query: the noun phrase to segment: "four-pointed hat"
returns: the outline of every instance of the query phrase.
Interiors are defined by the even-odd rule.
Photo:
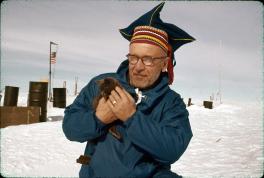
[[[173,67],[175,64],[174,54],[173,53],[181,46],[187,43],[194,41],[195,39],[183,30],[173,24],[163,22],[160,18],[160,12],[164,6],[165,2],[162,2],[151,10],[143,15],[133,22],[126,28],[122,29],[120,29],[120,32],[124,38],[131,42],[135,40],[133,39],[142,40],[139,42],[146,42],[146,40],[154,42],[160,46],[164,46],[161,44],[167,44],[169,48],[168,53],[168,57],[170,57],[168,68],[169,80],[170,85],[173,81]],[[164,41],[162,37],[162,33],[159,33],[158,29],[159,31],[167,33],[167,39]],[[142,28],[140,33],[137,27],[143,27],[143,31]],[[157,35],[153,30],[157,29]],[[135,31],[137,31],[137,35],[136,37],[135,35]],[[149,28],[151,31],[147,32]],[[138,35],[139,32],[140,35]],[[144,38],[144,40],[141,39]]]

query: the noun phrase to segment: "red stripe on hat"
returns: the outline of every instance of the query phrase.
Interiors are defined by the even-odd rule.
[[[130,44],[135,43],[145,43],[154,45],[159,47],[167,53],[167,48],[166,50],[163,46],[156,42],[152,40],[140,38],[141,39],[135,39],[130,42]]]
[[[138,31],[143,31],[141,30],[150,31],[156,33],[162,36],[167,40],[168,40],[168,36],[166,32],[162,30],[149,26],[139,26],[134,29],[134,33]]]
[[[158,35],[160,34],[153,33],[146,31],[140,31],[136,32],[137,33],[133,36],[142,35],[146,35],[151,36],[158,39],[163,42],[163,43],[167,45],[168,43],[168,41],[167,41],[163,38]]]

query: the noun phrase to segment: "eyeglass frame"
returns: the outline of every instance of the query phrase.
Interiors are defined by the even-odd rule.
[[[154,60],[159,59],[167,58],[169,56],[154,57],[150,56],[146,56],[140,57],[136,55],[131,55],[133,54],[128,53],[126,56],[130,64],[134,65],[138,63],[139,60],[141,60],[141,61],[145,66],[153,66],[154,64]],[[129,56],[137,57],[135,58],[137,59],[135,63],[131,63],[130,59],[129,61]],[[145,62],[147,61],[144,61],[144,57],[146,59],[145,57],[149,57],[147,58],[151,59],[151,64],[147,65],[149,64],[146,65]]]

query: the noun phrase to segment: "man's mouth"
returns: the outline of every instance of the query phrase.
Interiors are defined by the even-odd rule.
[[[136,74],[134,73],[133,75],[136,77],[143,78],[147,76],[148,75]]]

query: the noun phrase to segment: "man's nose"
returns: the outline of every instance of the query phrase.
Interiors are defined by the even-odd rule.
[[[141,59],[140,58],[136,64],[135,63],[135,68],[134,69],[138,72],[139,72],[145,69],[145,66]]]

